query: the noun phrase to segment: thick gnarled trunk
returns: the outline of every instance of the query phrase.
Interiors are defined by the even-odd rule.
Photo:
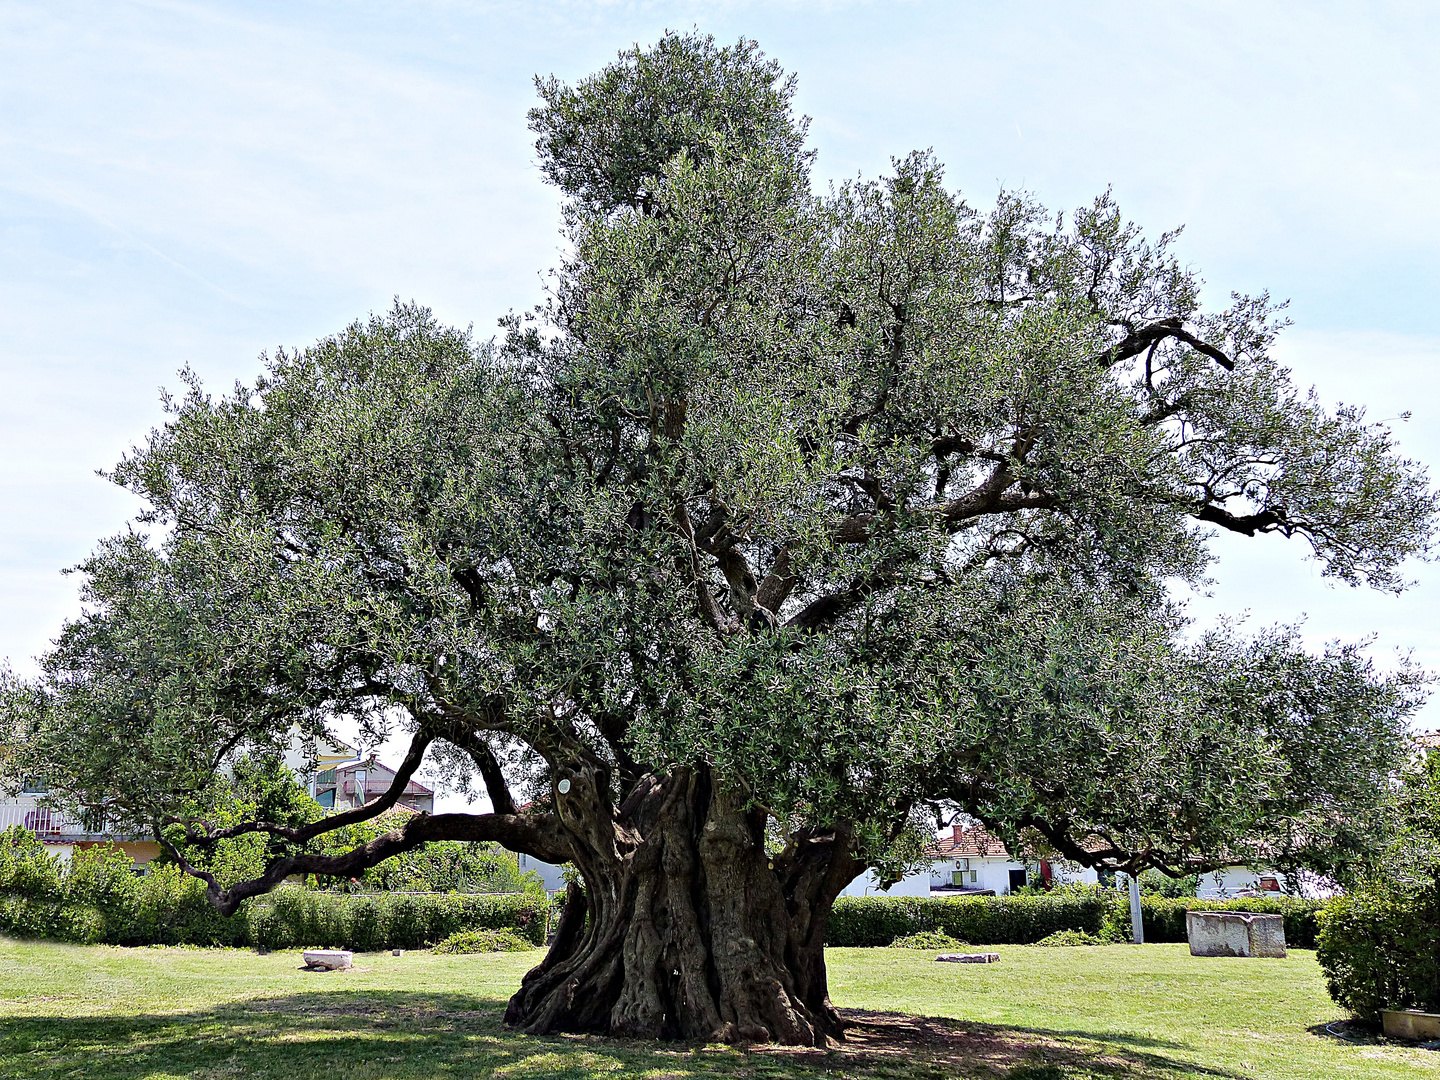
[[[532,1033],[575,1031],[644,1038],[821,1045],[841,1032],[839,1020],[828,999],[823,944],[831,903],[857,870],[846,837],[833,834],[795,841],[780,855],[766,855],[764,811],[746,809],[742,798],[713,784],[707,770],[677,770],[660,779],[648,778],[614,815],[603,796],[603,777],[583,771],[571,774],[571,791],[557,797],[557,810],[580,850],[575,860],[586,888],[571,887],[556,938],[545,960],[528,974],[507,1007],[506,1022]]]

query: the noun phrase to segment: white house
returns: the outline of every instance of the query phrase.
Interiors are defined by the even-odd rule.
[[[1269,870],[1258,870],[1244,866],[1227,866],[1199,877],[1196,896],[1202,899],[1220,900],[1246,896],[1278,895],[1286,891],[1285,874]]]
[[[950,835],[939,838],[931,852],[931,865],[907,876],[887,889],[881,887],[873,870],[868,870],[855,878],[842,892],[841,896],[917,896],[1006,895],[1014,889],[1047,881],[1096,884],[1098,877],[1094,870],[1033,858],[1018,859],[1011,856],[1004,844],[980,827],[969,828],[956,824]]]
[[[1028,856],[1017,857],[1009,852],[1003,842],[979,826],[968,828],[955,823],[950,836],[941,838],[934,849],[929,882],[931,891],[946,895],[973,893],[1006,895],[1019,888],[1051,882],[1095,884],[1099,879],[1095,870]]]
[[[517,860],[521,872],[533,871],[539,876],[548,892],[562,891],[566,888],[564,880],[564,867],[543,861],[523,853],[517,853]]]

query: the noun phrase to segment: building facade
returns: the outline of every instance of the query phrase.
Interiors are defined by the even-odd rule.
[[[316,773],[311,784],[311,795],[327,810],[343,810],[363,805],[387,792],[396,778],[395,771],[380,763],[372,754],[367,759],[325,769]],[[412,779],[406,785],[396,805],[419,812],[434,813],[434,790]]]
[[[941,838],[933,851],[929,882],[932,891],[942,895],[980,894],[1007,895],[1021,888],[1054,884],[1096,884],[1099,876],[1095,870],[1027,855],[1012,855],[1002,841],[992,836],[982,827],[965,827],[956,823],[950,836]]]
[[[140,835],[119,833],[112,828],[99,808],[81,815],[73,815],[46,805],[48,790],[42,781],[25,781],[19,792],[11,796],[0,796],[0,830],[15,826],[23,827],[36,835],[49,853],[67,862],[75,850],[106,844],[117,846],[131,858],[137,872],[143,873],[147,865],[160,854],[160,846],[154,839]]]

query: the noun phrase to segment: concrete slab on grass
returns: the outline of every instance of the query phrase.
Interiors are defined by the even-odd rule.
[[[1187,915],[1187,935],[1192,956],[1210,956],[1286,958],[1283,918],[1277,915],[1225,912],[1189,911]]]

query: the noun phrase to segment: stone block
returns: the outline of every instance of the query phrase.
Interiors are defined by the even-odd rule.
[[[1286,950],[1282,916],[1236,912],[1217,912],[1189,911],[1187,915],[1187,937],[1192,955],[1212,957],[1219,956],[1285,958]]]
[[[1423,1012],[1418,1010],[1382,1010],[1383,1031],[1387,1038],[1418,1041],[1440,1040],[1440,1014]]]
[[[353,965],[353,952],[344,950],[325,950],[306,950],[303,955],[306,967],[317,970],[337,970],[349,968]]]
[[[997,962],[1000,958],[998,953],[981,953],[971,954],[943,953],[936,956],[935,960],[939,962],[958,963],[981,963],[985,964]]]

